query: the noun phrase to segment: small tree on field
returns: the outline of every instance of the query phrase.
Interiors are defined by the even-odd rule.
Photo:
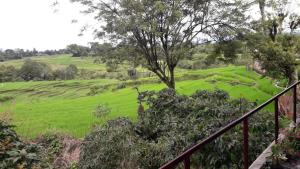
[[[34,61],[30,59],[26,59],[20,70],[19,75],[21,78],[27,81],[32,80],[51,80],[53,77],[52,71],[50,67],[46,64],[45,63],[41,63]]]
[[[88,56],[89,52],[89,48],[84,46],[81,46],[76,44],[72,44],[67,46],[67,51],[72,54],[73,57],[79,57]]]
[[[170,88],[175,88],[174,71],[179,61],[187,55],[189,50],[193,44],[193,40],[200,35],[211,35],[220,30],[227,28],[231,30],[236,28],[243,18],[243,13],[240,11],[245,8],[239,0],[179,0],[161,1],[145,0],[141,1],[133,0],[117,0],[100,1],[84,0],[71,0],[75,2],[79,2],[88,7],[87,13],[95,14],[95,19],[102,23],[105,23],[101,30],[95,30],[99,38],[107,36],[118,41],[122,40],[134,42],[138,47],[141,54],[145,60],[147,68],[154,73]]]

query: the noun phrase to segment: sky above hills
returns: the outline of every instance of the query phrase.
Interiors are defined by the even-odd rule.
[[[82,27],[87,24],[92,25],[94,21],[91,18],[93,17],[84,15],[80,12],[84,8],[78,4],[70,3],[69,0],[0,0],[0,49],[13,49],[17,48],[30,49],[36,48],[37,50],[56,49],[64,48],[69,44],[75,43],[77,44],[86,45],[90,42],[95,41],[100,41],[94,39],[91,31],[86,32],[83,36],[78,36]],[[254,16],[259,16],[258,11],[252,11]],[[59,1],[59,5],[53,6],[54,1]],[[294,3],[292,8],[297,11],[298,9]],[[76,24],[71,22],[75,19],[79,21]],[[299,0],[293,0],[296,2]]]

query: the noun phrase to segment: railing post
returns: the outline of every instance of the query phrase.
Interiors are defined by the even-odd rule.
[[[297,85],[295,85],[293,89],[293,120],[296,126],[297,114]]]
[[[279,133],[279,118],[278,103],[278,98],[279,97],[275,98],[275,142],[277,145]]]
[[[188,157],[187,156],[184,160],[184,169],[190,169],[190,158]]]
[[[249,165],[249,140],[248,142],[249,138],[249,136],[248,129],[249,131],[248,124],[248,118],[246,118],[245,120],[244,118],[243,125],[243,136],[244,140],[243,145],[243,151],[244,165],[244,169],[248,169]]]

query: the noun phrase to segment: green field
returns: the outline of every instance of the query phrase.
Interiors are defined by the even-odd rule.
[[[103,71],[101,70],[105,70],[105,65],[103,64],[93,64],[94,58],[90,57],[86,57],[83,59],[79,57],[72,57],[69,55],[56,55],[54,56],[49,56],[31,57],[30,59],[41,62],[48,63],[52,68],[57,69],[55,68],[65,67],[71,64],[72,64],[76,65],[79,69],[96,70]],[[4,62],[0,62],[0,65],[11,65],[19,69],[27,58],[22,58],[24,59],[15,60],[11,60]]]
[[[126,116],[135,119],[137,106],[136,101],[137,95],[136,91],[130,85],[127,88],[115,91],[110,90],[119,83],[117,80],[104,80],[57,81],[49,82],[25,82],[7,83],[1,84],[0,91],[1,95],[12,96],[16,98],[14,102],[1,104],[1,112],[11,110],[14,124],[17,125],[17,130],[22,136],[29,137],[33,137],[41,133],[52,131],[61,131],[69,133],[77,137],[83,137],[89,131],[91,126],[96,120],[91,112],[99,104],[108,104],[112,111],[108,118],[114,118],[120,116]],[[243,67],[229,67],[199,71],[190,71],[184,75],[201,75],[205,77],[197,80],[182,80],[177,83],[177,89],[179,93],[190,94],[199,89],[208,89],[212,90],[217,88],[227,90],[233,98],[244,97],[251,100],[257,100],[261,103],[279,90],[271,86],[272,82],[266,79],[262,79],[254,73],[246,71]],[[86,96],[92,86],[102,86],[100,85],[112,84],[108,91],[94,96]],[[138,87],[142,90],[158,90],[164,88],[164,84],[146,84]]]
[[[0,97],[11,96],[15,99],[8,102],[0,103],[0,112],[10,115],[18,133],[22,136],[28,138],[36,137],[37,135],[49,132],[64,132],[79,138],[84,137],[95,123],[102,123],[106,120],[122,116],[135,120],[137,116],[137,93],[134,88],[137,84],[141,91],[150,90],[159,90],[166,87],[155,78],[146,78],[135,81],[122,81],[110,79],[82,80],[58,81],[23,82],[5,83],[0,84]],[[233,99],[243,97],[261,103],[269,98],[280,90],[274,87],[273,83],[270,79],[262,78],[254,72],[245,70],[245,67],[229,66],[228,67],[203,70],[188,70],[177,72],[176,79],[177,79],[176,90],[180,93],[189,95],[200,89],[209,89],[207,90],[222,89],[228,91]],[[107,104],[112,111],[105,119],[96,119],[92,112],[98,104]],[[64,56],[53,59],[46,58],[48,63],[59,66],[67,65],[70,61],[64,61],[68,57]],[[106,86],[106,90],[93,96],[86,95],[90,92],[91,87],[100,87]],[[93,69],[98,69],[95,65],[91,66],[81,62],[93,62],[89,59],[76,62],[72,62],[74,58],[70,58],[72,63]],[[120,89],[116,89],[119,83],[124,83],[127,88]],[[21,64],[21,61],[11,61],[7,63],[16,65]],[[45,63],[45,59],[41,58]],[[102,69],[100,65],[99,70]]]

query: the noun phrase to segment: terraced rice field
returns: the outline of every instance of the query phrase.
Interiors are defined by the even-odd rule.
[[[10,116],[12,119],[12,123],[16,125],[17,132],[22,136],[28,138],[32,138],[44,133],[51,132],[63,132],[81,138],[88,133],[95,123],[100,124],[109,119],[117,118],[121,116],[130,118],[134,120],[137,118],[137,93],[133,86],[138,86],[141,91],[150,90],[159,90],[166,87],[155,78],[146,78],[135,81],[122,81],[110,79],[88,80],[54,81],[32,82],[26,82],[4,83],[0,84],[0,97],[10,97],[14,99],[0,103],[0,116]],[[248,71],[244,67],[228,66],[228,67],[203,70],[187,71],[189,70],[177,72],[176,79],[176,89],[179,93],[189,95],[193,93],[197,90],[209,90],[220,89],[228,91],[233,99],[243,97],[247,99],[261,103],[269,98],[281,90],[273,86],[273,81],[266,78],[262,78],[254,72]],[[104,119],[99,119],[95,118],[92,112],[98,104],[105,104],[111,109],[111,113]],[[97,89],[97,94],[93,95],[89,95],[91,88]],[[117,89],[117,87],[120,83],[125,84],[126,88]]]

